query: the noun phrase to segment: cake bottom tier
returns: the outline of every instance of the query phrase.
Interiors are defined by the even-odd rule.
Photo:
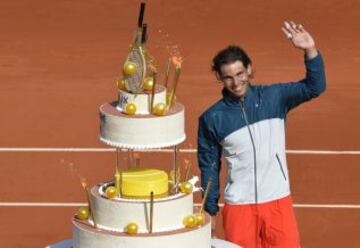
[[[73,221],[73,248],[120,248],[118,247],[127,248],[179,248],[190,247],[203,248],[211,248],[211,226],[209,217],[207,215],[205,224],[194,228],[183,228],[172,231],[164,232],[160,232],[149,234],[141,234],[131,235],[123,233],[96,229],[87,222],[80,221],[74,218]]]

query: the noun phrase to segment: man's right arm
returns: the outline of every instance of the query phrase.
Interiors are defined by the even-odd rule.
[[[205,211],[211,215],[215,215],[219,210],[218,204],[218,200],[220,195],[219,174],[221,167],[221,147],[216,138],[215,132],[207,118],[204,115],[199,118],[198,137],[198,161],[201,172],[201,185],[204,191],[210,178],[212,182],[205,205]]]

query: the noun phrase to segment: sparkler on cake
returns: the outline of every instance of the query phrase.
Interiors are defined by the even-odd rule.
[[[80,219],[88,219],[90,216],[92,220],[95,228],[97,228],[97,223],[94,216],[93,211],[93,207],[92,203],[89,189],[85,178],[81,177],[80,176],[80,181],[83,188],[85,192],[88,206],[87,208],[89,213],[87,213],[86,209],[82,208],[78,210],[77,217]]]

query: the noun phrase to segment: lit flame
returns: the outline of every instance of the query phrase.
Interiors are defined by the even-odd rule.
[[[157,73],[157,70],[154,64],[148,64],[148,68],[152,73],[153,74]]]
[[[173,56],[172,58],[172,62],[177,68],[181,68],[182,60],[182,58],[178,56]]]
[[[87,187],[87,183],[85,178],[80,176],[80,182],[83,188],[86,189]]]
[[[77,176],[79,179],[82,187],[86,190],[87,186],[87,183],[85,178],[81,176],[73,162],[68,162],[64,159],[62,159],[59,161],[63,164],[67,163],[66,164],[66,165],[72,177]]]

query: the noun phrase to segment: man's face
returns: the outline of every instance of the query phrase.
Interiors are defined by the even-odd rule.
[[[246,69],[241,61],[236,61],[231,63],[223,65],[220,67],[221,75],[218,75],[219,79],[223,82],[225,88],[235,96],[240,97],[240,98],[244,97],[249,83],[249,79],[251,74],[251,65],[248,65],[248,69],[247,67]]]

